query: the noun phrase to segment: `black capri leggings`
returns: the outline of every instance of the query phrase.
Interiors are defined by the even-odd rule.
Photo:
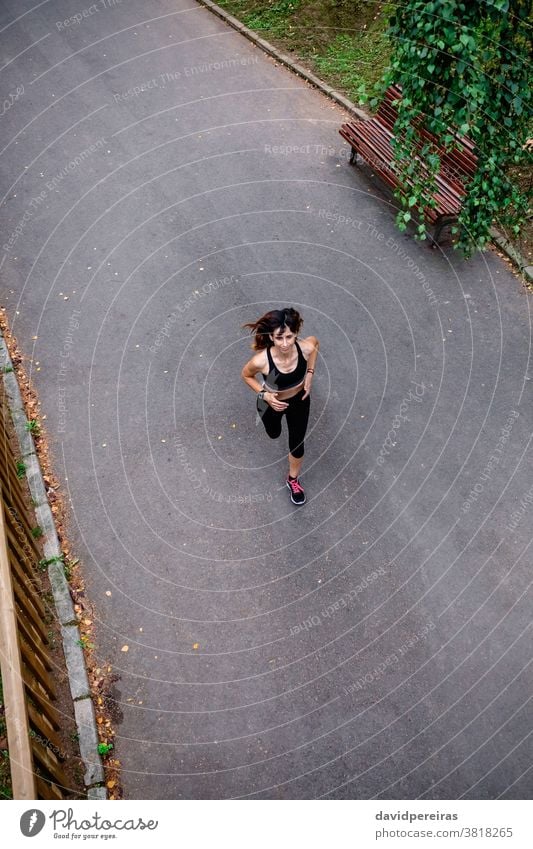
[[[301,399],[305,391],[303,388],[298,394],[286,400],[289,405],[283,412],[274,411],[264,400],[257,400],[256,406],[269,438],[276,439],[281,435],[282,417],[286,414],[289,438],[289,450],[293,457],[300,458],[304,456],[304,439],[308,423],[310,407],[310,395],[304,400]]]

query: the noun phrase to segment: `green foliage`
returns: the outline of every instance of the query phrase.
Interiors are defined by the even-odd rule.
[[[54,563],[58,562],[63,563],[64,559],[64,554],[60,554],[62,555],[52,557],[47,559],[44,558],[39,561],[39,566],[42,571],[46,570],[47,566]]]
[[[25,464],[22,460],[20,460],[16,462],[16,473],[18,478],[20,479],[24,476],[26,472],[26,468],[27,468]]]
[[[31,531],[32,537],[37,539],[41,537],[43,535],[43,531],[41,527],[37,526],[31,529]]]
[[[277,34],[282,35],[286,34],[287,28],[287,20],[298,7],[300,4],[300,0],[279,0],[279,2],[270,5],[260,11],[249,14],[244,17],[243,22],[250,28],[259,31],[268,31],[273,35]]]
[[[441,161],[429,142],[416,148],[424,168],[413,155],[415,132],[412,121],[423,118],[424,125],[448,150],[461,149],[460,136],[467,136],[474,142],[478,163],[476,175],[468,181],[456,231],[459,235],[456,245],[468,256],[477,248],[482,248],[489,239],[489,230],[494,221],[517,236],[527,213],[528,200],[508,176],[511,167],[525,162],[530,156],[524,147],[531,131],[529,61],[533,44],[528,17],[531,3],[521,0],[495,0],[490,4],[473,0],[467,3],[456,0],[408,0],[397,6],[390,20],[389,35],[393,44],[390,68],[381,82],[381,93],[393,82],[402,86],[402,99],[395,128],[394,154],[402,179],[397,195],[403,208],[398,217],[398,226],[405,228],[408,208],[423,209],[436,187],[435,177]],[[425,235],[425,227],[420,225],[419,236]]]
[[[324,56],[314,56],[314,62],[320,75],[328,79],[332,77],[342,79],[343,85],[350,95],[357,96],[359,90],[364,90],[365,85],[370,81],[376,82],[382,71],[383,66],[382,61],[388,50],[388,42],[378,27],[358,34],[357,39],[353,35],[341,33],[337,36],[326,49]]]
[[[379,80],[388,64],[389,43],[384,33],[394,3],[381,0],[288,0],[217,0],[219,5],[285,52],[291,54],[300,62],[322,78],[331,87],[353,99],[357,98],[360,85],[372,86]]]
[[[7,749],[2,749],[0,752],[0,800],[12,799],[12,791],[9,758],[9,753]]]
[[[30,432],[37,436],[41,435],[40,434],[40,427],[39,422],[35,419],[31,419],[33,420],[28,420],[25,424],[25,429]]]
[[[98,751],[100,755],[105,756],[109,754],[112,749],[113,751],[113,744],[102,743],[98,743]]]

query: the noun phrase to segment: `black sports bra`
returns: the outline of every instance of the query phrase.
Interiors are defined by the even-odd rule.
[[[268,361],[270,370],[268,375],[262,374],[266,381],[265,386],[265,390],[274,392],[284,390],[291,389],[301,384],[305,376],[307,368],[307,362],[304,357],[298,342],[295,342],[298,352],[298,361],[296,367],[292,372],[286,373],[280,372],[274,363],[270,351],[270,346],[267,350]]]

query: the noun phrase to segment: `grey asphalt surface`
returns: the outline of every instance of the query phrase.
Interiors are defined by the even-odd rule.
[[[7,1],[0,10],[0,39],[3,109],[0,296],[39,393],[55,466],[71,505],[70,532],[97,615],[98,656],[118,672],[116,754],[122,762],[125,798],[531,799],[531,572],[532,502],[530,301],[520,282],[491,250],[465,263],[449,245],[435,251],[394,228],[394,201],[367,168],[351,169],[339,131],[343,111],[192,0],[141,0],[89,3]],[[286,432],[274,443],[255,422],[254,396],[239,377],[251,345],[242,324],[285,304],[302,310],[305,334],[321,339],[302,480],[309,498],[303,509],[292,506],[286,487]]]

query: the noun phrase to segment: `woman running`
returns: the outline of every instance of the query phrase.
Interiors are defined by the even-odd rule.
[[[241,376],[246,383],[257,395],[256,407],[269,437],[276,439],[281,435],[282,417],[286,414],[289,448],[289,470],[286,482],[293,504],[304,505],[306,497],[299,480],[304,453],[304,439],[308,422],[310,406],[310,393],[319,347],[318,339],[313,335],[299,341],[296,340],[304,319],[292,308],[269,311],[255,322],[247,323],[241,326],[249,329],[254,338],[252,348],[257,352],[242,369]],[[261,384],[256,378],[258,372],[264,378]]]

